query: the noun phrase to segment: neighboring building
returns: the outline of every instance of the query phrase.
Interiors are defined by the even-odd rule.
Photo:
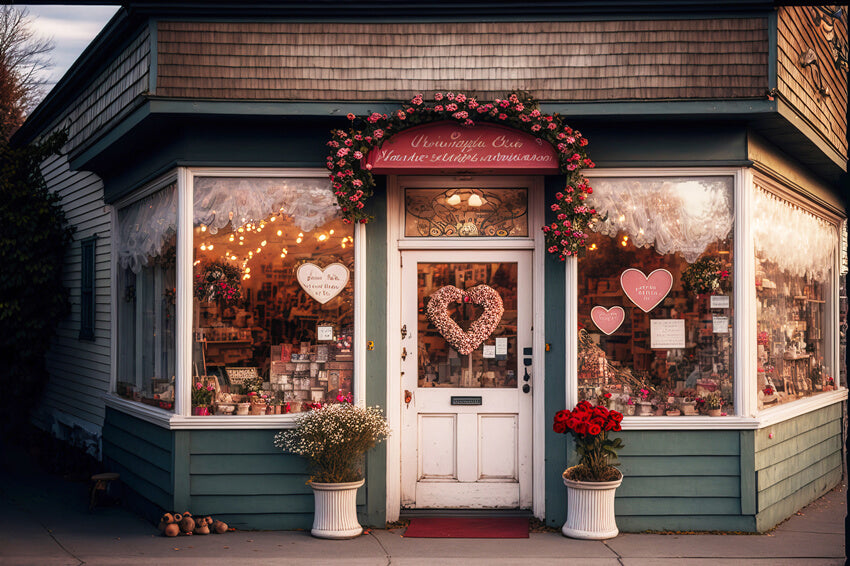
[[[151,517],[165,509],[214,514],[238,528],[283,529],[309,527],[313,506],[304,461],[273,448],[272,435],[292,422],[289,414],[341,396],[385,408],[393,432],[388,442],[369,455],[358,505],[364,524],[381,525],[411,508],[526,509],[552,526],[564,523],[566,496],[560,473],[576,457],[550,425],[555,412],[606,390],[626,416],[616,512],[620,529],[765,531],[840,482],[846,405],[846,206],[840,198],[847,185],[847,13],[757,1],[424,3],[127,2],[15,136],[21,144],[63,127],[71,134],[65,151],[42,168],[77,233],[65,267],[74,305],[49,354],[50,379],[36,424],[89,442],[110,469],[119,471],[133,503]],[[522,90],[585,136],[596,168],[584,170],[594,190],[586,201],[606,214],[590,233],[585,253],[562,262],[548,252],[541,227],[558,219],[551,206],[565,188],[553,147],[535,144],[534,132],[433,123],[393,136],[370,156],[377,189],[364,210],[376,217],[368,224],[347,224],[340,215],[325,163],[332,129],[349,127],[346,115],[394,114],[418,94],[463,93],[484,104]],[[435,293],[448,285],[465,288],[489,286],[480,310]],[[471,324],[484,310],[480,343],[448,330],[450,315]],[[697,398],[721,401],[723,416],[713,417],[690,401]],[[213,403],[192,395],[195,384],[214,386]],[[251,389],[274,402],[246,404]],[[426,307],[438,297],[448,302],[435,314]]]

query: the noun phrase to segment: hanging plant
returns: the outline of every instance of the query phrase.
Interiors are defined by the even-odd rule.
[[[538,102],[527,93],[518,92],[489,103],[482,103],[462,93],[437,93],[432,102],[426,102],[420,94],[392,114],[373,113],[366,117],[347,114],[353,126],[347,131],[340,129],[331,130],[332,138],[327,144],[330,148],[327,163],[334,192],[345,223],[366,223],[373,219],[365,210],[365,204],[373,194],[375,183],[369,165],[364,163],[366,156],[393,134],[417,125],[439,121],[448,121],[469,127],[480,121],[505,125],[530,134],[552,145],[557,150],[559,167],[565,178],[565,188],[556,194],[556,202],[549,207],[556,214],[556,221],[543,227],[548,251],[563,261],[585,247],[588,225],[596,216],[596,211],[585,202],[592,189],[581,173],[581,169],[595,167],[585,151],[588,141],[579,132],[566,125],[558,114],[548,115],[540,112]]]
[[[233,304],[241,299],[241,270],[237,267],[218,260],[205,265],[201,274],[196,275],[194,290],[194,296],[200,300],[214,301],[226,304]]]
[[[684,288],[697,294],[707,294],[715,292],[721,288],[721,283],[729,277],[729,272],[719,259],[711,258],[702,258],[687,267],[683,272],[681,277]]]

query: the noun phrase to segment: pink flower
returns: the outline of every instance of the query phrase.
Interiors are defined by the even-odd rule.
[[[557,204],[552,204],[550,208],[551,208],[552,211],[557,211],[561,209],[559,205],[556,203]]]
[[[373,112],[367,119],[368,122],[373,124],[375,123],[382,118],[382,115],[378,113]]]
[[[401,120],[405,120],[406,118],[406,114],[404,111],[400,110],[397,113],[397,117]]]
[[[536,132],[542,129],[540,124],[535,124],[531,126],[531,130],[535,132]]]
[[[459,103],[464,103],[467,99],[467,97],[462,93],[458,93],[455,97],[455,101]]]
[[[336,155],[339,157],[343,157],[347,155],[349,153],[349,149],[347,148],[340,148]]]
[[[434,111],[438,112],[442,112],[444,109],[445,108],[441,105],[437,105],[434,107]]]
[[[498,117],[500,120],[504,120],[507,119],[507,115],[503,113],[500,113],[498,116]]]
[[[411,103],[417,106],[421,105],[423,102],[423,98],[422,94],[417,94],[411,101]]]
[[[453,112],[457,110],[457,105],[453,103],[451,103],[446,105],[445,110],[449,112]]]
[[[465,111],[458,111],[453,114],[453,117],[457,119],[465,119],[468,117],[468,113]]]
[[[438,93],[435,93],[434,98],[435,101],[439,101],[442,100],[443,96],[444,95],[440,92],[436,92]]]
[[[347,117],[350,121],[352,121],[356,119],[356,117],[353,113],[349,113],[348,112]]]
[[[549,123],[547,126],[547,129],[552,130],[556,129],[557,128],[557,124],[553,123]]]
[[[359,160],[363,158],[363,156],[362,152],[358,151],[354,151],[352,155],[355,159]]]
[[[379,139],[383,137],[384,133],[385,132],[381,129],[377,129],[374,131],[374,135],[375,139]]]

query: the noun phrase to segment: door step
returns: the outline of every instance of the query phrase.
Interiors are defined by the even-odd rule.
[[[399,516],[400,519],[406,519],[422,517],[468,517],[472,518],[495,517],[533,517],[532,511],[528,509],[401,509]]]

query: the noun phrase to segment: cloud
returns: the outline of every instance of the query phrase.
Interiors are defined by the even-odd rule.
[[[54,67],[45,75],[48,85],[53,85],[61,78],[119,8],[115,6],[83,6],[23,5],[29,12],[33,29],[38,36],[52,39],[55,45],[51,58]]]

